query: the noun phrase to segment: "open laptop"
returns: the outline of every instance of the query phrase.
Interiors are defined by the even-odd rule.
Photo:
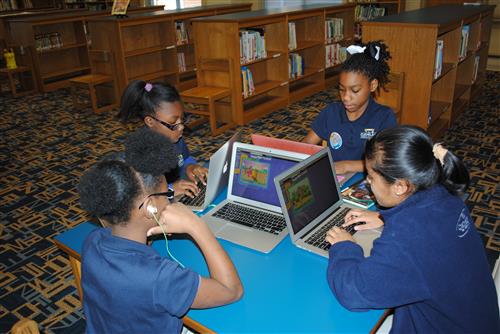
[[[203,217],[214,234],[220,238],[265,253],[270,252],[287,234],[286,226],[273,180],[278,175],[292,167],[307,157],[307,155],[298,153],[241,143],[233,143],[233,148],[227,198]]]
[[[210,205],[218,194],[227,186],[229,177],[229,165],[231,161],[232,148],[234,143],[239,140],[241,136],[238,130],[233,136],[212,155],[210,159],[208,175],[206,185],[200,182],[197,184],[200,190],[198,194],[193,198],[186,195],[182,196],[178,201],[189,207],[195,211],[201,211]]]
[[[336,177],[330,150],[326,148],[276,177],[274,181],[292,242],[297,246],[327,258],[330,244],[325,241],[326,232],[334,226],[341,226],[348,211],[355,207],[343,203]],[[361,245],[365,256],[369,255],[372,247],[373,241],[380,236],[381,229],[365,231],[355,231],[352,225],[346,229],[353,235],[357,243]]]
[[[311,155],[315,154],[322,150],[324,147],[322,146],[300,142],[285,139],[270,137],[266,136],[257,134],[251,134],[251,139],[253,144],[256,145],[273,148],[279,149]],[[344,174],[340,174],[336,176],[340,186],[341,186],[356,173],[346,173]]]

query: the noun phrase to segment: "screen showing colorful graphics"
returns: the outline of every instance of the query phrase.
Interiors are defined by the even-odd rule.
[[[301,230],[308,224],[340,200],[333,176],[328,156],[326,153],[324,156],[308,165],[305,166],[281,181],[280,185],[282,190],[287,212],[291,222],[293,232],[297,233]]]
[[[287,170],[291,167],[295,165],[297,161],[253,151],[241,149],[238,149],[236,153],[231,194],[233,195],[279,207],[280,205],[276,190],[274,183],[274,177]]]

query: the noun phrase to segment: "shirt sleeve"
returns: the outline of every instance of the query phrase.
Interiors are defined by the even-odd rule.
[[[370,257],[364,258],[362,248],[354,242],[347,241],[335,244],[330,248],[327,275],[328,284],[340,303],[349,310],[360,311],[371,309],[384,309],[424,300],[430,295],[428,288],[417,265],[405,251],[391,240],[391,237],[386,238],[382,236],[376,240]]]
[[[384,129],[397,127],[398,125],[397,120],[395,114],[393,110],[389,108],[388,107],[385,111],[386,116],[385,117],[381,125],[381,130]]]
[[[329,120],[331,116],[330,114],[334,111],[334,107],[332,103],[322,110],[311,124],[311,128],[318,136],[324,140],[328,140],[331,130],[329,127]]]
[[[191,306],[197,293],[199,287],[200,281],[199,275],[195,272],[191,270],[182,268],[176,263],[168,259],[164,259],[159,269],[154,289],[153,296],[154,305],[161,310],[165,311],[174,316],[180,317],[187,313]]]

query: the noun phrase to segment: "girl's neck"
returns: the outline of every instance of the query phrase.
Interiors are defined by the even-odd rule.
[[[134,222],[130,221],[129,223],[123,224],[111,225],[111,231],[112,235],[141,243],[146,244],[147,238],[146,233],[148,232],[143,228],[147,225],[143,222]]]
[[[348,120],[352,122],[357,120],[358,119],[363,115],[366,110],[370,100],[370,98],[368,98],[366,102],[356,111],[352,112],[346,112],[346,113]]]

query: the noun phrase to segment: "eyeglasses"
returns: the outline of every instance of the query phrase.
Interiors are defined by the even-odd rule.
[[[155,193],[148,195],[144,201],[143,201],[139,207],[140,210],[142,208],[144,204],[146,199],[151,197],[166,196],[170,203],[171,202],[174,200],[174,191],[172,190],[168,190],[167,192]]]
[[[184,124],[187,122],[187,118],[185,117],[182,122],[177,123],[173,124],[160,120],[153,116],[149,115],[152,118],[157,121],[161,124],[167,128],[172,131],[174,131],[178,130],[180,126],[183,126],[184,128]]]

